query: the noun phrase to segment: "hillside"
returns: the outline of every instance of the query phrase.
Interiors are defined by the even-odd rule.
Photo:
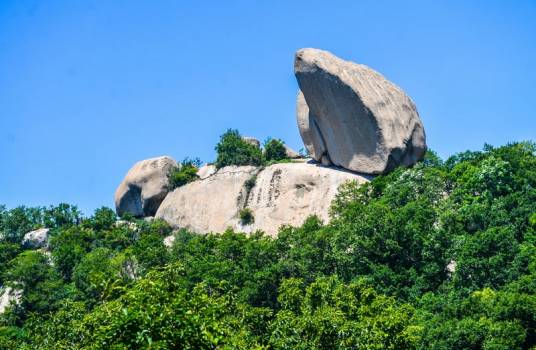
[[[249,235],[229,230],[222,234],[199,235],[184,230],[174,231],[163,221],[137,219],[130,215],[119,221],[113,209],[101,208],[90,217],[82,217],[75,206],[0,209],[0,285],[20,294],[0,317],[0,349],[226,349],[534,349],[536,342],[536,144],[523,141],[500,147],[485,146],[483,151],[459,153],[443,161],[429,150],[423,162],[382,175],[360,186],[353,182],[342,186],[331,207],[329,225],[312,216],[300,227],[282,227],[275,238],[257,232]],[[24,234],[40,227],[50,228],[47,239],[41,240]],[[168,248],[163,239],[172,233],[176,239]]]

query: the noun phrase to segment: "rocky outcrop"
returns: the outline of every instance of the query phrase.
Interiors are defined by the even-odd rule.
[[[339,169],[331,168],[309,163],[283,163],[269,166],[257,175],[255,185],[248,196],[247,207],[254,212],[254,222],[249,229],[252,231],[261,230],[271,235],[275,235],[281,225],[300,226],[309,215],[316,215],[326,223],[329,219],[329,208],[338,191],[339,186],[348,181],[356,181],[360,184],[369,181],[366,177]]]
[[[117,214],[121,216],[125,213],[129,213],[137,217],[150,216],[154,216],[160,204],[164,199],[168,191],[168,180],[167,175],[172,168],[177,166],[176,161],[170,157],[165,156],[139,161],[128,172],[126,176],[115,192],[115,204]]]
[[[24,247],[31,249],[35,249],[44,248],[48,247],[49,229],[47,228],[41,228],[36,230],[28,232],[24,235],[22,243]]]
[[[333,164],[357,172],[372,174],[379,174],[388,172],[400,165],[409,166],[422,159],[426,150],[425,135],[423,126],[414,103],[399,87],[387,80],[379,73],[366,66],[343,60],[326,51],[315,49],[302,49],[296,53],[294,65],[295,74],[301,91],[297,100],[297,118],[299,130],[306,148],[312,157],[323,164]]]
[[[309,215],[316,215],[327,222],[329,218],[328,213],[331,202],[335,196],[340,185],[344,182],[354,180],[360,183],[368,181],[366,177],[339,169],[325,167],[309,163],[285,163],[272,165],[263,169],[251,166],[233,166],[220,169],[214,174],[204,180],[192,182],[169,193],[155,216],[163,219],[176,228],[186,228],[198,233],[221,232],[230,227],[236,230],[249,232],[257,230],[261,230],[271,235],[275,235],[281,225],[300,225]],[[240,219],[240,211],[248,207],[254,215],[254,223],[243,226]]]
[[[235,227],[239,221],[239,211],[246,199],[245,182],[258,172],[258,168],[251,166],[229,166],[220,169],[213,175],[203,180],[195,181],[180,187],[168,194],[155,215],[156,218],[162,218],[175,228],[186,228],[192,231],[201,233],[216,232],[222,232],[228,227]]]

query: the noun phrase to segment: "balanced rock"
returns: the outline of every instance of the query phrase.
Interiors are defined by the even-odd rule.
[[[326,51],[308,48],[297,51],[294,64],[295,74],[301,91],[297,99],[297,119],[301,137],[309,153],[315,160],[324,164],[333,164],[357,172],[372,174],[387,173],[399,165],[410,166],[422,159],[426,151],[425,132],[414,103],[400,88],[367,66],[343,60]]]
[[[276,235],[281,225],[301,225],[308,216],[316,215],[326,222],[329,220],[329,207],[337,192],[340,185],[348,181],[356,181],[360,184],[369,181],[366,177],[337,168],[331,168],[309,163],[280,163],[263,168],[250,166],[231,166],[222,168],[208,178],[190,183],[176,189],[167,195],[156,214],[157,218],[162,218],[175,228],[185,228],[197,233],[222,232],[229,228],[239,231],[249,232],[261,230],[272,236]],[[251,224],[241,225],[240,212],[245,208],[250,208],[254,219]]]
[[[165,156],[138,161],[128,172],[126,176],[115,192],[115,204],[117,214],[121,216],[125,213],[129,213],[136,217],[154,216],[158,208],[168,192],[168,174],[172,168],[177,166],[176,161],[170,157]]]
[[[45,248],[48,246],[49,230],[48,228],[42,228],[26,233],[23,238],[22,244],[26,247],[32,249]]]

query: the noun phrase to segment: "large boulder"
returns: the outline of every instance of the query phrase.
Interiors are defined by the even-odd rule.
[[[173,158],[165,156],[138,161],[128,172],[126,176],[115,192],[115,201],[116,211],[119,216],[129,213],[136,217],[154,216],[158,208],[168,192],[168,174],[171,169],[177,166],[177,162]]]
[[[175,228],[186,228],[197,233],[221,232],[230,227],[239,231],[251,232],[257,230],[261,230],[272,236],[276,235],[281,225],[300,225],[309,215],[316,215],[325,221],[329,220],[329,207],[337,192],[340,185],[348,181],[367,182],[369,178],[338,168],[331,168],[309,163],[281,163],[262,168],[250,166],[231,166],[220,169],[214,174],[206,179],[189,183],[169,193],[157,212],[156,217],[162,218]],[[240,211],[249,207],[255,220],[251,224],[243,225],[240,219]]]
[[[297,51],[294,64],[295,73],[300,89],[297,100],[297,119],[301,137],[311,157],[325,165],[332,164],[357,172],[372,174],[380,174],[388,172],[400,165],[410,166],[423,158],[426,150],[425,133],[415,105],[409,97],[397,86],[367,66],[343,60],[326,51],[308,48]]]
[[[48,247],[49,231],[51,231],[47,228],[41,228],[36,230],[26,233],[23,238],[22,244],[27,248],[33,249],[44,248]]]

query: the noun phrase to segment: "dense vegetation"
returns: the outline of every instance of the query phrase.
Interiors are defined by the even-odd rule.
[[[86,219],[73,207],[0,209],[0,266],[1,284],[23,289],[21,301],[2,315],[0,322],[0,349],[232,349],[536,349],[536,146],[532,143],[518,143],[496,148],[485,146],[484,151],[459,153],[443,162],[430,151],[424,161],[409,169],[398,169],[363,186],[344,185],[332,207],[332,220],[328,225],[311,216],[301,227],[282,227],[276,240],[257,233],[248,236],[229,231],[219,235],[199,235],[178,231],[172,248],[165,248],[163,238],[172,232],[163,221],[117,221],[114,212],[103,207]],[[50,254],[21,248],[22,234],[41,225],[51,228]]]

